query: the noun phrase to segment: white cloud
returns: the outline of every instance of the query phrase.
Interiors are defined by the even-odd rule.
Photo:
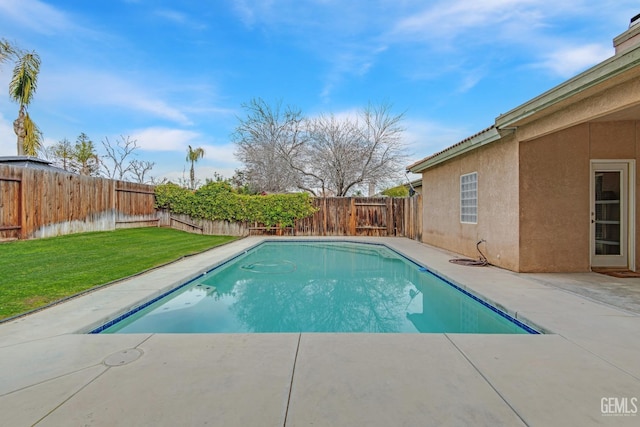
[[[154,12],[155,15],[161,18],[171,22],[178,25],[187,26],[191,29],[203,30],[207,28],[207,26],[201,23],[196,22],[188,15],[184,13],[174,10],[170,9],[159,9]]]
[[[328,58],[330,64],[330,69],[325,78],[325,82],[322,90],[320,96],[325,102],[329,102],[332,91],[337,87],[341,85],[348,76],[352,76],[361,77],[367,74],[375,64],[377,55],[386,50],[386,47],[382,47],[367,46],[366,42],[363,46],[336,46],[332,53]]]
[[[551,52],[540,62],[534,65],[537,67],[544,68],[561,77],[566,78],[573,76],[582,71],[610,57],[614,54],[614,49],[606,45],[598,44],[588,44],[583,46],[571,47],[561,47]]]
[[[464,139],[470,135],[481,129],[468,129],[460,127],[454,127],[433,121],[425,120],[408,119],[403,123],[406,129],[403,136],[403,141],[411,152],[411,158],[409,164],[440,151]]]
[[[173,121],[182,125],[190,125],[191,121],[182,111],[163,100],[146,87],[144,83],[126,80],[116,75],[94,70],[76,70],[71,72],[67,70],[63,72],[52,72],[42,75],[39,85],[39,97],[46,97],[55,98],[54,102],[65,104],[72,100],[88,106],[93,105],[104,105],[125,110],[131,110],[149,114],[156,117]]]
[[[370,3],[361,1],[343,2],[328,0],[318,0],[311,2],[301,2],[293,0],[239,0],[234,3],[234,10],[240,21],[249,28],[259,27],[261,31],[268,34],[285,35],[291,44],[310,52],[328,65],[324,76],[324,83],[319,95],[325,102],[329,102],[333,91],[343,86],[349,78],[363,76],[376,66],[379,55],[388,48],[387,43],[381,41],[379,37],[389,18],[387,12],[395,14],[397,6],[383,2]]]
[[[410,73],[412,77],[420,79],[432,79],[442,76],[433,70],[449,68],[449,72],[460,73],[464,76],[458,87],[458,92],[464,92],[473,87],[491,71],[492,64],[510,61],[548,70],[556,76],[564,78],[569,77],[613,55],[613,50],[601,44],[593,44],[589,38],[600,31],[610,22],[620,22],[620,9],[628,8],[626,1],[617,3],[605,0],[596,7],[585,0],[568,0],[556,3],[550,8],[544,0],[486,0],[474,2],[466,0],[440,0],[397,19],[387,37],[396,46],[415,46],[413,51],[423,51],[425,58],[431,58],[432,62],[421,62]],[[480,69],[469,71],[467,66],[478,60],[487,60]],[[436,61],[443,62],[442,66],[432,67]],[[595,26],[592,18],[595,12],[598,16]],[[581,31],[585,27],[594,29],[588,32]]]
[[[233,4],[234,9],[239,16],[239,18],[247,27],[251,27],[255,24],[256,20],[255,13],[253,8],[247,1],[243,0],[235,0]]]
[[[134,131],[129,135],[132,140],[136,140],[141,150],[150,151],[186,151],[187,145],[200,146],[201,135],[196,132],[187,130],[156,127]]]
[[[321,116],[328,117],[332,116],[339,121],[344,120],[357,121],[361,112],[361,108],[355,108],[346,109],[339,111],[334,112],[328,111],[316,113],[312,113],[307,116],[310,120],[312,120]]]
[[[155,15],[173,22],[175,23],[182,24],[186,23],[188,21],[187,16],[183,13],[173,10],[166,9],[163,9],[155,11]]]
[[[23,0],[19,1],[11,0],[0,0],[0,14],[4,15],[4,18],[38,33],[49,34],[56,33],[76,26],[73,21],[63,12],[43,2],[36,0]]]
[[[400,19],[393,29],[392,34],[409,36],[436,42],[443,39],[451,39],[477,28],[493,28],[497,25],[507,22],[518,22],[519,26],[523,29],[538,25],[540,16],[532,6],[540,6],[540,2],[535,0],[486,0],[480,1],[454,0],[452,1],[442,1],[410,16]]]
[[[468,70],[463,77],[457,90],[460,94],[468,91],[474,87],[485,77],[486,73],[484,70]]]
[[[13,129],[12,121],[7,120],[0,112],[0,156],[12,156],[17,154],[16,149],[16,136]]]
[[[234,144],[214,145],[210,145],[207,144],[203,145],[198,145],[205,150],[205,155],[204,160],[215,165],[237,165],[238,161],[235,159],[234,154],[236,148]]]

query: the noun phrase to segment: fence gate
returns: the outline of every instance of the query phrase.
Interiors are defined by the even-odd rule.
[[[352,205],[350,210],[351,214],[350,223],[350,234],[361,236],[392,236],[396,234],[393,225],[393,219],[388,217],[392,214],[392,206],[389,206],[392,199],[386,198],[351,198]]]
[[[155,192],[148,185],[119,181],[115,189],[115,208],[117,215],[115,220],[116,228],[121,228],[140,227],[159,224],[159,219],[156,213],[155,204]]]
[[[21,179],[17,178],[0,176],[0,241],[20,238],[22,226],[22,208]]]

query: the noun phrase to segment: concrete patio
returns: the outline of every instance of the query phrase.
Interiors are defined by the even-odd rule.
[[[447,262],[455,255],[403,238],[347,238],[351,241],[381,242],[481,296],[512,315],[548,332],[544,335],[399,334],[180,334],[87,335],[81,333],[132,307],[140,300],[167,290],[260,241],[262,237],[249,237],[115,284],[39,312],[0,325],[0,424],[8,426],[82,426],[204,425],[225,426],[414,426],[441,425],[508,426],[520,425],[539,426],[640,426],[640,279],[619,279],[597,274],[518,274],[492,267],[464,267]]]

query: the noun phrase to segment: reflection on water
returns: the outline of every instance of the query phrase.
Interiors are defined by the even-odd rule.
[[[331,332],[452,332],[525,333],[519,328],[438,279],[384,247],[372,245],[335,243],[292,243],[279,242],[263,244],[231,263],[208,274],[179,292],[171,295],[121,322],[106,332]]]

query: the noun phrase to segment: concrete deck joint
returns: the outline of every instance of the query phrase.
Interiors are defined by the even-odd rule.
[[[283,426],[286,427],[287,423],[287,418],[289,411],[289,407],[291,402],[291,398],[295,374],[295,370],[299,352],[302,333],[299,333],[294,357],[292,369],[291,378],[289,386],[289,391],[287,399],[287,403],[284,418]]]
[[[48,417],[88,387],[97,380],[109,370],[109,368],[106,368],[100,373],[95,377],[82,386],[77,390],[62,401],[34,423],[33,424],[34,427],[41,423]],[[66,375],[72,375],[75,372],[72,372]],[[88,369],[88,367],[84,369]]]
[[[595,357],[601,360],[605,363],[618,370],[622,372],[622,373],[631,377],[636,381],[640,381],[640,377],[625,369],[613,363],[609,360],[577,342],[563,335],[559,335],[568,342],[574,345],[591,354]]]
[[[500,398],[522,422],[525,426],[529,427],[531,425],[525,421],[523,417],[512,405],[505,397],[483,373],[473,362],[462,349],[458,347],[454,341],[450,337],[448,333],[443,335],[472,367],[495,392]]]

